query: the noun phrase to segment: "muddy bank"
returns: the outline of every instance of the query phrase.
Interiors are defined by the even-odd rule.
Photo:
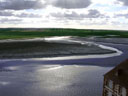
[[[64,43],[58,42],[47,42],[43,40],[33,40],[31,41],[12,42],[0,42],[0,58],[3,59],[10,58],[8,59],[13,58],[32,58],[49,57],[54,57],[65,56],[82,55],[99,54],[104,54],[115,53],[115,51],[104,49],[103,49],[98,46],[91,44],[92,45],[88,44],[84,44],[72,42],[68,43],[62,42]]]

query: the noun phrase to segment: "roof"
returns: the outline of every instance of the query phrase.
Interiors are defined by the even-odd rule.
[[[123,62],[110,71],[103,76],[107,79],[111,79],[110,80],[114,81],[114,83],[116,83],[126,88],[128,88],[128,58],[127,60]]]

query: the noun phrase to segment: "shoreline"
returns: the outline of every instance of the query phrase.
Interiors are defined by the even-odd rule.
[[[47,38],[42,38],[28,39],[28,42],[26,38],[24,43],[21,39],[20,41],[22,42],[15,41],[17,42],[0,42],[2,44],[13,44],[13,45],[21,43],[22,47],[25,42],[29,48],[31,47],[27,44],[32,43],[30,44],[33,48],[33,44],[38,44],[36,45],[40,46],[41,43],[45,43],[44,44],[46,48],[42,51],[47,51],[49,52],[43,53],[42,54],[40,50],[39,49],[38,52],[35,52],[35,53],[32,51],[34,50],[27,49],[28,51],[33,52],[34,53],[27,53],[22,54],[24,53],[17,54],[14,52],[16,54],[10,54],[10,56],[9,57],[9,53],[4,54],[3,57],[0,53],[0,59],[3,60],[12,59],[10,60],[17,59],[31,59],[36,60],[40,59],[45,60],[52,60],[63,59],[61,60],[69,59],[73,59],[90,58],[106,58],[116,56],[118,56],[122,54],[123,53],[119,50],[118,49],[107,46],[101,45],[94,42],[90,42],[83,40],[82,42],[80,38],[79,41],[76,37],[76,39],[69,37],[51,37]],[[60,49],[66,46],[64,45],[68,46],[66,50],[64,48],[62,52],[61,50],[63,49]],[[52,47],[56,47],[52,49],[49,48]],[[51,52],[53,51],[58,51],[56,52]],[[50,53],[48,50],[51,50]],[[40,48],[42,50],[43,47]],[[27,52],[26,50],[25,48],[25,52]],[[69,49],[74,48],[71,50]],[[11,45],[10,45],[11,47],[13,46]],[[5,49],[4,46],[3,48]],[[82,50],[77,50],[80,49]],[[37,46],[36,49],[37,50]],[[38,50],[39,48],[38,46]],[[56,50],[53,50],[54,49]],[[70,52],[67,52],[68,51]]]

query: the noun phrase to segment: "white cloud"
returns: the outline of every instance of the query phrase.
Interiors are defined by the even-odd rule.
[[[75,20],[82,20],[86,18],[107,18],[97,10],[91,9],[87,11],[89,12],[87,13],[79,13],[75,11],[69,12],[65,12],[51,13],[50,15],[56,18],[61,19]]]
[[[122,26],[128,27],[128,23],[127,25],[128,19],[128,11],[127,0],[104,0],[106,1],[100,0],[0,0],[0,27],[6,26],[15,27],[64,27],[62,28],[67,27],[72,28],[70,27],[77,28],[97,28],[95,27],[102,28],[120,28],[124,29],[124,27]],[[125,6],[122,6],[121,3],[122,2]]]

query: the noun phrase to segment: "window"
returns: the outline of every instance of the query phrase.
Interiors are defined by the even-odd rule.
[[[113,81],[111,80],[109,80],[109,88],[113,89]]]
[[[112,96],[112,92],[109,91],[108,94],[108,96]]]
[[[116,84],[114,90],[116,93],[119,93],[119,86],[120,85]]]
[[[126,96],[126,88],[122,87],[122,96]]]

